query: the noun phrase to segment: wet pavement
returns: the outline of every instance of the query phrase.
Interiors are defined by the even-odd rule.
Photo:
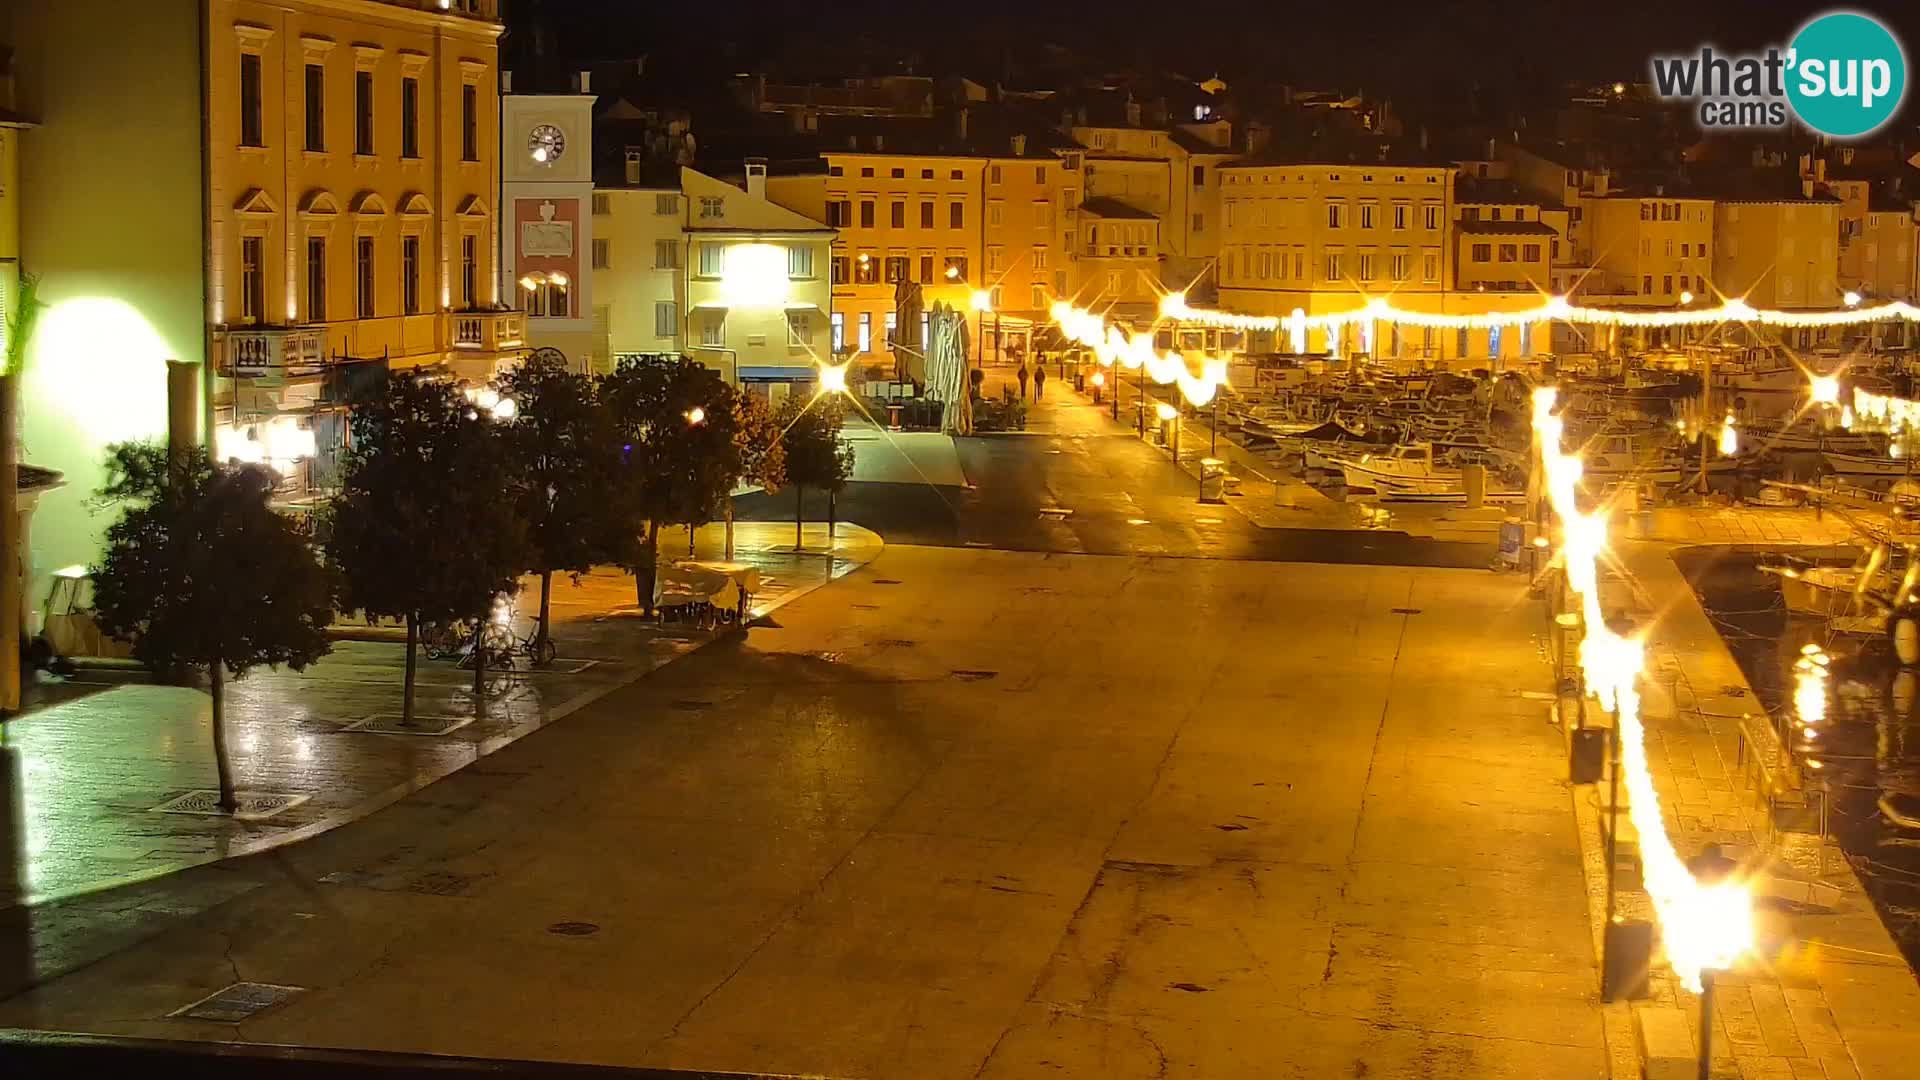
[[[1497,548],[1491,540],[1427,539],[1388,529],[1272,527],[1255,522],[1235,505],[1244,495],[1219,504],[1199,503],[1197,480],[1171,465],[1169,451],[1150,444],[1063,388],[1055,388],[1043,408],[1061,413],[1061,423],[1031,426],[1028,432],[990,434],[952,440],[969,487],[913,482],[851,482],[833,501],[838,519],[856,522],[885,536],[890,543],[1098,555],[1139,555],[1270,561],[1486,569]],[[796,509],[792,492],[757,494],[736,498],[737,513],[744,520],[791,521]],[[824,493],[809,492],[805,512],[807,520],[826,520],[829,505]]]
[[[1597,1077],[1605,1074],[1593,959],[1556,738],[1522,688],[1547,685],[1533,608],[1519,580],[1458,571],[958,550],[890,545],[871,565],[784,607],[771,627],[700,650],[380,812],[301,844],[125,889],[121,919],[153,912],[147,938],[0,1005],[0,1025],[856,1077],[1247,1076]],[[166,1018],[237,978],[303,988],[287,1003],[238,1024]],[[68,940],[57,905],[36,910],[35,940]]]
[[[559,656],[552,664],[493,679],[477,710],[470,671],[420,655],[414,725],[399,726],[405,646],[391,641],[343,641],[305,672],[263,669],[228,684],[227,732],[238,788],[266,810],[250,821],[158,809],[192,793],[216,787],[210,747],[208,698],[201,689],[152,685],[139,672],[84,670],[73,683],[49,688],[58,701],[5,724],[16,843],[0,876],[0,907],[73,895],[301,840],[420,789],[713,639],[715,633],[685,624],[640,620],[630,576],[608,567],[573,582],[558,575],[552,605]],[[808,541],[820,554],[793,555],[791,529],[750,525],[740,530],[737,558],[760,566],[763,582],[754,609],[763,614],[859,565],[879,549],[878,539],[855,528],[843,530],[833,557],[817,527]],[[539,587],[530,579],[523,594],[518,631],[527,634]],[[724,542],[720,527],[701,532],[702,556],[717,557]],[[684,530],[665,534],[663,544],[684,543]],[[397,627],[371,634],[404,639]]]

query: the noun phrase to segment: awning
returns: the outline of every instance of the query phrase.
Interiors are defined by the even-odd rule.
[[[742,365],[736,368],[737,377],[741,380],[794,382],[799,381],[812,381],[818,378],[818,369],[811,365],[796,366],[774,365]]]

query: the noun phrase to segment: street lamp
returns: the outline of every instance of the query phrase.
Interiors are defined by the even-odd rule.
[[[1850,290],[1843,295],[1843,300],[1846,306],[1850,308],[1858,306],[1862,301],[1863,297],[1859,292]]]
[[[984,333],[984,321],[986,313],[993,311],[992,298],[991,293],[983,289],[975,289],[970,296],[970,306],[977,314],[978,334],[981,340],[980,356],[984,359],[986,353]],[[998,317],[996,312],[996,339],[998,328]]]
[[[699,406],[695,406],[686,413],[685,415],[689,425],[697,426],[704,422],[706,415],[704,409]]]

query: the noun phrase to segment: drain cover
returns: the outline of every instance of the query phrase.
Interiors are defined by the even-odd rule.
[[[901,581],[894,579],[877,578],[872,581],[873,585],[887,586],[900,585]]]
[[[956,679],[964,681],[978,681],[991,679],[997,676],[997,671],[978,669],[952,669],[951,676]]]
[[[1038,515],[1043,519],[1064,520],[1072,515],[1073,510],[1069,508],[1043,508],[1038,511]]]
[[[303,992],[306,988],[253,982],[238,982],[170,1014],[174,1018],[184,1018],[232,1024],[242,1022]]]
[[[1392,613],[1406,615],[1417,615],[1422,613],[1422,609],[1412,608],[1397,607],[1391,609]]]
[[[599,932],[600,926],[594,923],[579,921],[563,921],[552,924],[547,927],[547,932],[558,936],[573,937],[582,937],[591,936]]]
[[[189,792],[153,808],[153,812],[207,816],[230,816],[242,820],[264,820],[307,801],[308,796],[278,793],[240,792],[236,794],[238,807],[231,815],[219,807],[219,791],[210,789],[202,789]]]
[[[403,721],[401,714],[376,714],[344,729],[351,732],[418,736],[431,737],[444,736],[473,722],[471,717],[438,716],[414,717],[410,723]]]
[[[911,648],[917,645],[916,641],[908,639],[884,639],[877,644],[884,648]]]

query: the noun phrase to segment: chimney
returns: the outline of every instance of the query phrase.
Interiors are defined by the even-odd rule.
[[[767,164],[765,158],[747,158],[744,163],[747,194],[755,198],[764,199],[766,195]]]
[[[642,153],[639,149],[629,148],[625,151],[624,159],[624,175],[626,183],[637,186],[641,181],[642,159]]]
[[[580,94],[591,94],[591,72],[588,70],[580,70],[577,75],[575,91]]]
[[[1076,114],[1076,124],[1083,127],[1087,125],[1088,116],[1086,107],[1083,105],[1078,107]]]
[[[1027,136],[1024,134],[1015,134],[1011,136],[1011,148],[1012,156],[1017,157],[1024,157],[1026,148]]]
[[[955,133],[958,140],[964,143],[969,137],[969,111],[967,107],[963,106],[955,112]]]
[[[1126,122],[1129,127],[1140,127],[1142,120],[1142,111],[1140,103],[1130,100],[1125,105]]]
[[[512,71],[508,69],[502,69],[500,72],[500,93],[503,95],[509,95],[513,93],[513,84]]]

